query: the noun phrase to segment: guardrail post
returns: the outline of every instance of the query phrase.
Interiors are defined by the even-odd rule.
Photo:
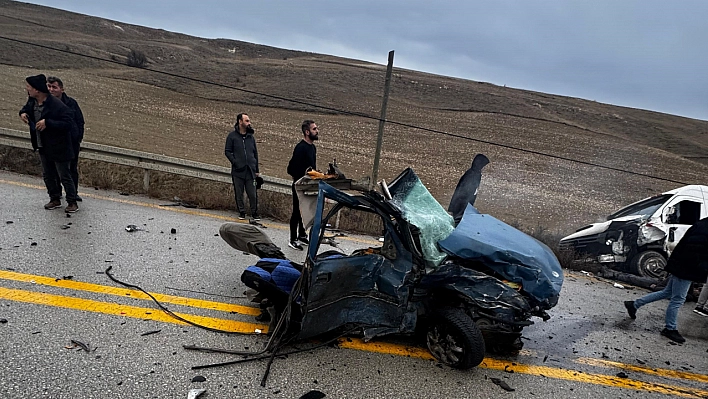
[[[145,193],[149,193],[150,179],[150,170],[146,169],[144,169],[143,186]]]

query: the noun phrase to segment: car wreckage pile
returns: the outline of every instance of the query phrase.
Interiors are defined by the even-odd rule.
[[[460,180],[447,212],[433,197],[411,168],[406,169],[390,183],[379,182],[379,191],[352,187],[352,181],[338,176],[332,179],[313,179],[307,175],[295,184],[304,224],[311,227],[306,259],[303,266],[287,260],[281,251],[258,226],[239,223],[225,223],[220,230],[221,237],[235,249],[258,255],[262,259],[243,273],[242,281],[257,292],[256,299],[268,313],[261,314],[260,320],[270,319],[269,340],[261,354],[270,352],[273,357],[285,344],[308,339],[359,334],[367,341],[387,334],[408,334],[423,337],[436,360],[453,367],[465,369],[480,365],[487,351],[514,352],[522,348],[521,334],[524,327],[531,325],[533,316],[548,320],[547,311],[556,305],[563,281],[561,266],[552,251],[537,240],[489,215],[479,213],[473,206],[481,177],[481,170],[490,161],[482,154],[476,156],[471,167]],[[381,246],[359,249],[348,255],[332,250],[320,252],[327,224],[343,208],[371,213],[381,217],[383,241]]]

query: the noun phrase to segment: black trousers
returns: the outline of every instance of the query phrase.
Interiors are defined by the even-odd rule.
[[[295,184],[293,181],[292,187],[293,207],[292,214],[290,220],[290,241],[296,241],[299,237],[303,237],[307,235],[303,225],[302,219],[299,207],[299,202],[295,188]]]
[[[252,176],[242,177],[232,172],[232,181],[234,186],[235,198],[237,205],[238,211],[245,214],[244,191],[245,191],[249,199],[250,212],[252,216],[258,214],[258,204],[257,197],[256,182]]]

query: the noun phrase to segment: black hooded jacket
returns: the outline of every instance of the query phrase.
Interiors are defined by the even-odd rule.
[[[34,106],[37,100],[35,98],[29,97],[27,102],[24,107],[20,110],[19,114],[27,114],[29,121],[31,140],[33,149],[38,150],[50,160],[59,162],[68,161],[74,158],[71,142],[71,135],[72,125],[71,110],[58,99],[49,94],[43,104],[43,109],[39,120],[44,120],[46,128],[42,131],[38,132],[35,127],[36,123],[34,112]],[[40,148],[37,135],[42,143]]]
[[[704,283],[708,277],[708,218],[704,218],[688,229],[683,237],[674,249],[668,260],[665,270],[669,273],[679,278],[699,283]]]
[[[226,140],[225,149],[225,154],[232,166],[231,173],[242,178],[255,178],[255,173],[259,173],[258,156],[256,142],[252,131],[247,132],[245,135],[241,135],[236,125],[236,130],[229,133]]]

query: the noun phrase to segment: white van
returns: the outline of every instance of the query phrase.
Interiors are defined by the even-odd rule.
[[[585,226],[560,241],[560,249],[565,250],[573,250],[586,261],[606,264],[610,267],[628,271],[641,276],[659,278],[663,277],[667,259],[688,228],[699,220],[708,217],[708,186],[700,185],[688,185],[636,202],[621,209],[608,216],[606,221]]]

